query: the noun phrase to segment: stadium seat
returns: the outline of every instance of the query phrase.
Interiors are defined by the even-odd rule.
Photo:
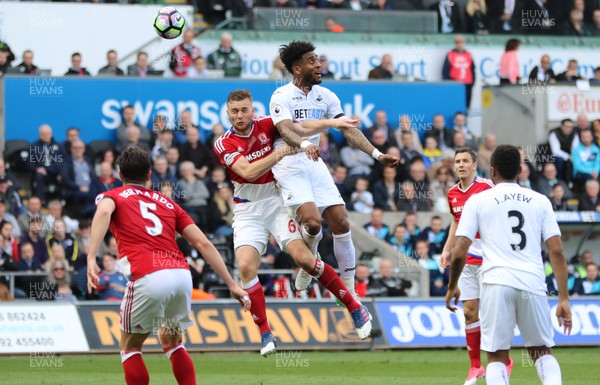
[[[4,154],[7,166],[12,172],[17,173],[26,173],[30,170],[27,169],[27,163],[29,155],[29,151],[30,143],[24,140],[8,140],[5,144],[5,149]]]
[[[88,145],[92,154],[93,154],[94,159],[93,160],[94,162],[99,159],[102,155],[103,152],[109,149],[115,150],[114,149],[114,145],[112,141],[106,140],[94,140],[96,141],[91,141]]]

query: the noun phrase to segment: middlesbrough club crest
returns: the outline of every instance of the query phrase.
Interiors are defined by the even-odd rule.
[[[264,145],[265,144],[268,142],[268,139],[265,133],[260,133],[258,136],[259,141]]]

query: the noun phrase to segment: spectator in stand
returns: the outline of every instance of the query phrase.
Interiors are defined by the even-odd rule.
[[[34,259],[34,249],[32,244],[28,242],[24,242],[20,244],[20,257],[16,264],[17,269],[21,272],[42,273],[43,269],[39,261]],[[16,277],[16,288],[21,290],[25,296],[25,298],[36,298],[36,288],[40,286],[36,284],[42,279],[39,277]]]
[[[84,255],[87,255],[89,251],[89,247],[91,240],[91,220],[82,220],[79,224],[79,228],[76,232],[72,232],[72,235],[74,235],[76,241],[79,245],[80,252]]]
[[[160,190],[161,183],[165,182],[169,182],[173,187],[175,195],[179,190],[177,180],[174,175],[171,174],[169,170],[167,161],[165,157],[158,157],[154,163],[153,168],[150,179],[151,183],[151,188],[156,191]]]
[[[137,126],[129,126],[126,130],[126,138],[125,142],[121,142],[117,143],[116,148],[117,152],[121,152],[130,146],[137,146],[141,148],[146,151],[149,157],[151,157],[151,150],[147,142],[142,140],[141,135],[142,132],[149,132],[144,128],[141,129]]]
[[[430,249],[429,242],[424,239],[416,241],[415,248],[415,254],[414,258],[418,259],[419,265],[423,268],[429,270],[430,276],[430,296],[442,296],[446,294],[447,289],[444,283],[444,279],[443,268],[441,268],[436,260],[432,256]]]
[[[586,276],[581,285],[581,289],[578,294],[581,295],[596,295],[600,294],[600,279],[598,270],[598,266],[594,263],[586,265]]]
[[[349,0],[348,3],[351,9],[355,11],[357,11],[366,10],[370,8],[369,2],[362,0]]]
[[[116,148],[125,149],[128,143],[127,135],[128,135],[127,131],[129,127],[137,127],[140,132],[140,141],[150,145],[151,138],[151,134],[149,130],[143,127],[135,122],[135,110],[132,105],[128,105],[123,108],[122,117],[122,121],[120,125],[116,128],[116,137],[117,141]]]
[[[298,2],[298,6],[304,8],[310,9],[314,9],[327,8],[327,1],[325,0],[299,0]]]
[[[429,182],[427,178],[427,172],[425,164],[422,159],[414,158],[409,167],[409,180],[413,183],[416,193],[418,199],[426,201],[425,203],[431,210],[432,203],[431,201],[432,193],[429,187]]]
[[[8,62],[8,53],[4,51],[0,51],[0,77],[4,74],[6,73],[12,68]]]
[[[123,184],[121,180],[114,177],[112,166],[109,162],[104,162],[99,165],[99,173],[97,177],[93,178],[92,182],[90,186],[90,193],[91,197],[95,198],[99,194],[111,190],[111,189],[123,186]],[[92,206],[92,213],[94,210]]]
[[[462,16],[462,12],[458,4],[449,0],[440,0],[430,6],[429,9],[436,12],[438,21],[438,32],[445,33],[460,33],[464,31],[464,28]]]
[[[188,213],[197,224],[203,224],[202,228],[207,228],[207,224],[205,223],[208,210],[208,201],[210,198],[210,194],[208,189],[204,183],[196,177],[194,164],[190,161],[183,161],[180,166],[180,173],[182,177],[178,182],[181,187],[183,201],[183,206]]]
[[[212,128],[212,131],[210,135],[207,140],[207,142],[210,146],[211,150],[213,147],[215,142],[225,133],[225,129],[221,123],[215,123]]]
[[[371,213],[371,218],[370,222],[366,224],[362,227],[373,236],[386,242],[390,235],[390,230],[388,225],[383,222],[384,213],[381,208],[375,207]]]
[[[79,129],[75,127],[71,127],[66,130],[66,140],[61,143],[62,147],[66,154],[70,154],[71,152],[71,144],[75,141],[80,139],[79,135],[80,133]]]
[[[407,132],[411,133],[411,140],[413,148],[420,153],[422,153],[423,149],[421,142],[420,133],[413,126],[411,117],[407,114],[402,114],[399,119],[399,129],[395,133],[397,139],[397,143],[401,143],[401,137],[402,133]]]
[[[395,70],[394,68],[392,56],[389,54],[383,54],[380,65],[374,68],[369,72],[368,77],[369,80],[380,79],[390,80],[394,78],[395,74]]]
[[[20,73],[28,75],[36,75],[38,68],[37,66],[33,64],[33,52],[30,50],[24,50],[22,57],[22,62],[15,67]]]
[[[79,249],[79,245],[75,239],[71,234],[66,232],[66,223],[60,218],[55,220],[52,233],[48,234],[45,239],[47,248],[51,259],[55,259],[54,251],[51,247],[56,243],[61,245],[65,252],[65,258],[74,270],[78,270],[87,266],[85,255],[81,254]]]
[[[398,144],[396,140],[392,126],[388,123],[387,114],[384,110],[378,110],[375,114],[375,120],[374,124],[368,128],[367,137],[372,141],[374,133],[378,132],[382,133],[386,141],[388,146],[397,146]]]
[[[548,0],[527,0],[521,8],[519,13],[521,16],[520,32],[523,34],[554,34],[556,26],[556,17],[552,17],[552,13],[548,8]]]
[[[487,133],[484,138],[483,144],[482,145],[477,153],[477,160],[479,172],[481,176],[486,178],[490,178],[490,174],[491,156],[493,152],[497,146],[497,136],[493,133]]]
[[[539,66],[535,66],[530,73],[528,78],[529,80],[529,84],[539,84],[543,85],[552,84],[556,83],[557,79],[555,74],[551,67],[551,59],[549,55],[542,55]]]
[[[572,59],[568,61],[567,68],[565,72],[561,73],[557,76],[557,82],[575,82],[584,78],[579,75],[578,63],[576,59]]]
[[[77,302],[78,298],[83,296],[76,284],[72,283],[71,276],[68,270],[68,265],[67,261],[57,260],[51,264],[45,284],[41,284],[44,289],[45,287],[45,293],[38,293],[38,298],[42,300],[46,300],[72,302]]]
[[[326,79],[335,79],[335,75],[331,72],[329,71],[328,66],[328,60],[327,56],[323,55],[319,55],[319,60],[321,68],[320,67],[321,78]]]
[[[565,181],[557,177],[557,171],[556,167],[554,163],[547,163],[543,165],[542,172],[542,176],[538,179],[536,191],[550,198],[552,189],[556,185],[562,185],[565,199],[569,199],[573,197],[568,186]]]
[[[44,201],[46,197],[47,185],[57,185],[59,181],[60,170],[65,157],[64,151],[62,147],[53,137],[52,128],[46,124],[42,124],[38,131],[39,139],[30,146],[29,153],[29,159],[28,166],[30,170],[35,172],[34,179],[34,185],[33,192]]]
[[[600,171],[600,148],[593,143],[593,135],[590,129],[586,129],[581,131],[580,132],[580,142],[578,146],[573,148],[572,152],[573,172],[573,179],[574,189],[580,191],[589,179],[598,180],[598,176]]]
[[[591,127],[594,138],[594,141],[596,145],[600,147],[600,119],[595,119],[597,120],[592,121]]]
[[[442,253],[444,244],[447,238],[447,231],[443,227],[443,222],[441,217],[437,215],[431,216],[430,226],[426,227],[419,235],[419,239],[424,239],[428,241],[432,253],[436,255]]]
[[[51,229],[54,227],[54,223],[56,219],[62,219],[66,225],[66,232],[71,233],[76,232],[79,227],[79,221],[71,218],[67,215],[63,215],[63,207],[60,200],[55,199],[48,202],[47,206],[48,214],[44,216],[44,227],[47,229]]]
[[[466,123],[466,115],[461,112],[456,112],[453,119],[453,126],[452,131],[456,132],[460,132],[464,134],[465,138],[470,145],[475,146],[473,150],[477,150],[477,146],[478,138],[467,128]],[[452,143],[456,148],[456,144],[452,140]]]
[[[593,36],[592,28],[584,20],[584,13],[577,9],[572,9],[569,14],[569,19],[563,23],[562,28],[562,35],[569,36],[580,36],[584,37]]]
[[[17,216],[21,215],[25,211],[21,201],[20,197],[18,193],[14,188],[10,186],[10,180],[5,176],[0,178],[0,199],[3,200],[8,211],[8,213]]]
[[[371,213],[373,209],[374,205],[373,195],[368,190],[369,186],[369,182],[367,178],[364,177],[360,177],[356,179],[354,192],[351,195],[351,200],[354,211],[361,213]]]
[[[414,211],[408,211],[406,214],[404,219],[402,223],[406,225],[407,230],[410,237],[413,238],[413,241],[416,240],[421,232],[421,230],[417,223],[417,213]]]
[[[376,292],[372,295],[387,297],[407,297],[412,286],[410,281],[399,278],[393,276],[393,270],[392,261],[389,259],[382,259],[380,263],[379,270],[380,277],[373,280],[370,285],[372,292]]]
[[[32,221],[37,220],[44,221],[45,215],[41,212],[42,204],[40,198],[36,196],[31,196],[27,203],[27,211],[24,213],[18,216],[18,223],[22,234],[26,234],[30,229],[30,225]],[[42,231],[41,227],[39,231]]]
[[[579,199],[578,211],[596,211],[600,212],[600,204],[599,200],[600,186],[599,181],[591,179],[586,182],[585,187],[585,191]]]
[[[193,61],[192,66],[187,69],[186,76],[187,78],[198,79],[204,79],[208,78],[209,74],[207,70],[207,64],[206,59],[202,56],[197,56]]]
[[[400,183],[400,198],[398,204],[398,211],[429,211],[431,208],[431,203],[430,198],[417,195],[417,191],[413,182],[409,180]]]
[[[445,126],[445,117],[441,114],[436,114],[433,118],[432,125],[432,129],[428,131],[425,135],[424,140],[428,137],[435,137],[438,143],[438,147],[443,151],[448,147],[452,147],[452,129]]]
[[[530,179],[531,172],[528,166],[524,164],[522,164],[521,169],[518,175],[517,176],[517,182],[521,187],[529,189],[533,189],[531,180]]]
[[[574,256],[570,263],[573,265],[574,274],[575,276],[583,279],[587,277],[587,273],[586,269],[589,264],[595,263],[593,253],[589,250],[585,250],[578,256]]]
[[[211,196],[213,196],[217,191],[219,187],[218,186],[222,184],[226,184],[232,187],[232,186],[228,181],[226,169],[220,165],[217,165],[213,170],[210,177],[205,180],[205,183],[208,189]]]
[[[370,9],[383,11],[392,10],[392,6],[388,0],[375,0],[371,2],[371,4]]]
[[[166,128],[161,130],[158,134],[155,145],[152,150],[152,159],[154,163],[158,157],[166,157],[166,152],[167,154],[168,149],[172,147],[174,143],[174,135],[173,130]]]
[[[81,54],[77,52],[76,52],[71,55],[71,66],[65,74],[65,76],[91,76],[91,75],[87,70],[85,67],[81,67],[82,57],[81,59]]]
[[[490,27],[490,20],[487,14],[487,8],[485,0],[468,0],[466,4],[465,9],[466,32],[476,34],[488,34]]]
[[[166,157],[168,165],[169,170],[171,173],[171,175],[173,175],[177,178],[179,178],[179,148],[174,146],[173,146],[168,149],[165,157]]]
[[[214,234],[228,237],[233,234],[233,213],[235,206],[233,199],[233,191],[228,183],[219,183],[213,198],[213,202],[223,224],[215,230]]]
[[[356,267],[355,282],[355,292],[360,298],[364,298],[368,297],[370,293],[369,290],[370,270],[368,265],[364,263],[357,263]]]
[[[15,56],[14,54],[10,48],[7,43],[0,40],[0,52],[2,52],[6,54],[6,61],[9,65],[10,64],[15,60]]]
[[[350,177],[367,176],[371,175],[371,167],[374,163],[374,159],[369,155],[355,147],[351,143],[349,145],[341,149],[340,154],[342,163],[348,168]]]
[[[0,198],[0,221],[5,221],[11,223],[13,227],[12,235],[16,238],[20,238],[22,234],[17,218],[13,215],[7,212],[7,204],[4,199]]]
[[[21,189],[21,185],[20,184],[12,173],[8,172],[6,168],[6,164],[3,158],[1,156],[0,159],[0,178],[4,178],[8,179],[8,183],[10,187],[14,188],[15,192]]]
[[[193,162],[195,169],[194,173],[196,177],[203,180],[214,166],[214,164],[210,154],[213,150],[208,148],[205,144],[200,141],[198,128],[188,127],[186,131],[186,141],[180,148],[180,162],[189,161]]]
[[[320,150],[320,156],[323,161],[327,166],[331,174],[336,166],[337,167],[341,162],[340,152],[334,140],[330,139],[330,135],[325,131],[320,133],[320,140],[319,144]]]
[[[557,171],[558,178],[566,180],[566,176],[570,179],[571,175],[566,174],[571,160],[572,148],[579,147],[579,138],[578,133],[574,128],[573,121],[570,119],[562,119],[560,127],[551,130],[548,138],[548,142],[553,156]]]
[[[145,51],[140,51],[137,55],[136,63],[128,66],[127,69],[127,75],[137,77],[148,77],[149,73],[155,71],[155,70],[152,66],[148,64],[148,55]]]
[[[42,217],[36,216],[32,216],[29,227],[27,229],[21,239],[21,243],[29,242],[33,245],[34,249],[34,259],[38,262],[44,267],[49,258],[49,255],[47,246],[43,236],[42,235],[43,224],[44,222]]]
[[[466,106],[469,110],[473,85],[475,81],[475,64],[471,53],[465,49],[465,38],[461,34],[454,37],[455,48],[448,53],[445,60],[442,71],[442,77],[446,80],[453,80],[465,84],[466,90]]]
[[[376,208],[379,208],[385,211],[398,211],[397,204],[400,195],[399,186],[396,180],[397,172],[395,168],[384,167],[383,172],[382,179],[377,180],[373,186],[373,192],[374,204]]]
[[[412,255],[414,246],[414,239],[409,234],[405,224],[399,224],[395,226],[393,234],[388,240],[394,249],[398,251],[401,255],[410,256]]]
[[[119,170],[118,166],[116,162],[117,157],[115,153],[115,150],[111,149],[106,149],[96,161],[95,170],[96,175],[100,175],[100,165],[103,163],[107,163],[111,166],[112,174],[116,179],[119,179]]]
[[[124,76],[124,71],[118,67],[118,61],[117,52],[112,49],[107,52],[107,65],[101,68],[98,72],[98,76]]]
[[[191,112],[188,108],[180,113],[179,118],[179,124],[175,132],[175,141],[179,144],[185,143],[187,131],[189,127],[197,129],[200,133],[200,128],[194,123]]]
[[[435,211],[449,212],[449,210],[446,197],[448,192],[451,187],[455,184],[451,174],[450,169],[446,166],[442,164],[435,172],[435,179],[430,183],[431,198],[436,209]]]
[[[16,262],[20,260],[19,249],[19,245],[16,237],[13,236],[13,223],[3,220],[0,223],[0,242],[1,250],[2,254],[6,254]]]
[[[400,175],[399,176],[400,180],[405,179],[405,176],[408,172],[409,167],[411,163],[412,159],[421,157],[421,154],[414,148],[412,135],[410,131],[405,131],[401,133],[401,147],[400,151],[401,155],[401,165],[398,171]]]
[[[71,146],[71,156],[65,162],[61,170],[61,182],[62,194],[66,200],[84,205],[93,202],[95,197],[90,195],[90,187],[92,180],[96,177],[92,163],[89,158],[85,157],[85,145],[82,140],[77,140]]]
[[[563,186],[559,184],[555,184],[552,188],[550,195],[550,200],[552,207],[554,211],[571,211],[567,204],[567,200],[565,197],[565,191]]]
[[[347,204],[345,205],[350,205],[350,196],[351,192],[349,188],[348,188],[346,184],[348,179],[348,171],[346,167],[342,165],[338,165],[334,170],[332,177],[337,188],[341,196]]]
[[[513,29],[518,29],[518,26],[522,24],[519,12],[515,12],[516,0],[487,0],[488,12],[491,22],[491,32],[494,33],[503,34],[512,33]]]
[[[591,28],[592,28],[592,32],[594,36],[600,36],[600,8],[598,9],[594,9],[593,12],[593,18]]]
[[[224,70],[224,77],[240,77],[242,69],[242,61],[241,56],[232,46],[232,42],[233,38],[231,34],[227,33],[223,33],[221,36],[220,44],[219,48],[208,55],[207,59],[208,69],[220,69]]]
[[[115,255],[105,254],[102,258],[102,270],[99,276],[99,281],[97,289],[100,300],[111,301],[122,301],[128,281],[123,274],[117,271],[117,259]]]
[[[292,76],[286,68],[278,54],[273,61],[272,68],[270,73],[269,78],[273,80],[278,80],[287,81],[291,80]]]
[[[505,47],[505,51],[502,56],[500,62],[499,76],[500,78],[500,85],[513,84],[519,83],[521,79],[518,55],[518,50],[521,44],[520,40],[512,38],[507,41]]]
[[[188,28],[183,34],[183,42],[171,50],[170,57],[169,67],[176,77],[186,77],[188,71],[192,66],[194,60],[201,55],[201,49],[193,44],[194,32]]]
[[[425,146],[423,151],[423,155],[429,160],[430,165],[434,164],[441,161],[443,157],[443,153],[438,146],[438,142],[436,138],[432,136],[425,138]]]
[[[587,130],[591,128],[587,115],[584,113],[582,113],[577,116],[576,121],[575,131],[579,133],[581,135],[581,131]]]
[[[345,28],[336,21],[335,18],[331,17],[327,17],[325,21],[325,27],[326,31],[332,32],[335,33],[341,33],[345,32]]]

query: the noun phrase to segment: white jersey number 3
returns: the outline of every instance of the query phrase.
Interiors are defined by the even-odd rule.
[[[145,228],[148,234],[152,236],[157,236],[161,234],[163,229],[163,226],[158,216],[151,212],[150,210],[155,211],[156,209],[156,203],[148,203],[143,201],[139,201],[141,214],[143,218],[151,221],[155,225],[152,227],[147,225]]]

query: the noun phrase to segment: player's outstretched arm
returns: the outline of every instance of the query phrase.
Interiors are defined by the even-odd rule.
[[[294,132],[294,125],[291,119],[284,119],[276,124],[276,128],[278,129],[279,133],[282,138],[289,146],[296,147],[300,147],[304,151],[305,151],[308,157],[313,160],[318,160],[319,154],[319,148],[308,140],[304,140],[301,136]]]
[[[457,310],[456,306],[460,296],[460,292],[458,288],[458,280],[465,265],[468,250],[472,243],[472,241],[466,237],[461,236],[457,237],[451,253],[450,272],[448,287],[448,291],[446,297],[446,307],[453,312]],[[451,304],[452,299],[454,299],[454,305]]]
[[[359,126],[361,120],[348,118],[349,117],[341,116],[343,117],[328,119],[312,120],[301,122],[297,122],[293,123],[294,131],[298,134],[304,136],[310,136],[321,133],[331,127],[335,128],[341,131]]]
[[[102,199],[97,205],[96,211],[91,226],[91,236],[88,254],[87,257],[87,264],[88,292],[91,293],[93,289],[96,289],[99,283],[98,272],[99,274],[99,268],[96,262],[97,255],[101,244],[109,227],[112,214],[115,209],[115,202],[111,199]]]
[[[369,142],[360,129],[356,127],[352,127],[343,131],[344,136],[350,144],[376,159],[376,160],[385,165],[391,167],[397,167],[401,161],[398,157],[391,155],[382,153],[378,150]]]
[[[455,242],[455,235],[457,226],[458,226],[456,222],[453,217],[449,230],[447,240],[442,251],[440,261],[440,266],[444,268],[449,267],[450,263],[450,257],[451,251],[454,246]]]
[[[558,320],[559,326],[563,326],[565,334],[570,334],[572,326],[572,316],[569,303],[568,284],[568,271],[567,262],[564,253],[561,238],[557,235],[546,240],[546,244],[549,254],[549,258],[557,284],[558,288],[559,303],[557,307],[556,314]]]
[[[231,170],[235,173],[248,181],[252,182],[259,178],[263,175],[285,156],[295,154],[299,152],[298,148],[293,148],[285,144],[283,147],[277,149],[264,158],[251,163],[244,157],[240,156],[231,167]]]
[[[192,224],[184,228],[181,235],[195,248],[201,252],[204,258],[211,266],[215,271],[223,280],[229,289],[233,297],[237,299],[247,312],[250,308],[251,302],[247,292],[241,289],[235,282],[233,278],[230,274],[226,266],[222,257],[214,246],[200,229],[196,225]]]

